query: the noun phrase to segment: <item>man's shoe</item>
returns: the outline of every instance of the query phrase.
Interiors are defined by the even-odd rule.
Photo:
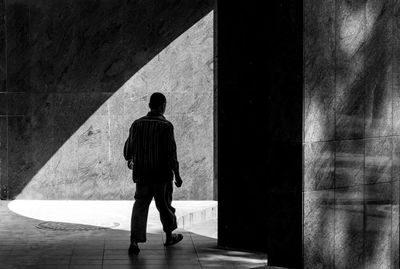
[[[129,255],[135,255],[139,254],[140,250],[137,243],[136,242],[133,242],[132,244],[131,242],[128,252]]]
[[[179,242],[183,239],[183,235],[181,234],[172,234],[171,238],[168,239],[164,244],[164,246],[170,246],[175,244]]]

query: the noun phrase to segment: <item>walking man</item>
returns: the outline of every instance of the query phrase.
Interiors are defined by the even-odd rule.
[[[183,234],[174,234],[171,232],[177,228],[177,222],[175,214],[175,208],[171,206],[173,187],[172,182],[175,175],[175,185],[179,188],[182,184],[182,180],[179,173],[179,164],[177,159],[176,146],[174,135],[174,126],[164,116],[166,105],[166,98],[162,93],[156,92],[151,95],[149,104],[150,110],[147,115],[135,120],[131,126],[128,139],[125,143],[124,150],[124,156],[127,162],[128,166],[132,171],[133,180],[136,184],[135,201],[132,211],[131,224],[131,232],[129,254],[138,254],[140,251],[138,243],[146,242],[146,230],[149,206],[154,196],[156,206],[160,214],[160,218],[163,226],[163,230],[166,234],[166,239],[165,246],[176,244],[183,239]]]

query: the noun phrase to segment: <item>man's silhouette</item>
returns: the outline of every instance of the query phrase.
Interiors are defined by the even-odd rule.
[[[161,93],[156,92],[151,95],[149,105],[151,111],[145,116],[134,121],[130,129],[129,135],[124,147],[124,156],[128,163],[128,167],[132,170],[133,181],[136,183],[135,202],[132,210],[131,227],[131,243],[129,249],[129,254],[138,254],[140,250],[137,243],[146,241],[146,230],[149,206],[154,196],[156,206],[160,214],[160,218],[163,226],[163,230],[166,234],[166,241],[164,245],[172,245],[182,240],[183,234],[174,234],[171,232],[177,228],[177,222],[175,214],[175,208],[171,206],[173,187],[172,182],[175,174],[175,185],[179,188],[182,184],[182,180],[179,173],[179,164],[177,160],[176,145],[174,137],[174,126],[163,115],[166,108],[166,97]]]

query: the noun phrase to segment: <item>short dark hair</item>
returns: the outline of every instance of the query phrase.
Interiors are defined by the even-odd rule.
[[[162,104],[166,103],[166,98],[163,93],[158,92],[156,92],[151,95],[149,105],[150,109],[155,109],[159,108]]]

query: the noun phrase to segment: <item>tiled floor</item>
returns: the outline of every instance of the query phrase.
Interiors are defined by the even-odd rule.
[[[138,256],[130,258],[126,252],[129,245],[129,231],[125,229],[110,229],[93,231],[55,231],[36,228],[36,225],[44,221],[39,219],[29,218],[15,213],[9,209],[8,202],[0,201],[0,269],[17,268],[65,269],[104,269],[113,268],[117,269],[134,268],[181,268],[185,269],[200,268],[266,268],[266,254],[227,250],[218,248],[216,244],[216,239],[184,230],[178,231],[184,234],[184,240],[177,245],[166,248],[162,245],[164,238],[161,230],[153,229],[148,234],[148,242],[139,245],[142,250]],[[150,223],[158,214],[153,207],[150,211]]]

